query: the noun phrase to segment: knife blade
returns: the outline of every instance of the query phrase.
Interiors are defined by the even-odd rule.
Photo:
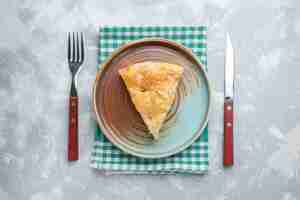
[[[224,146],[223,165],[226,166],[232,166],[234,162],[233,138],[234,112],[234,57],[234,51],[229,34],[227,32],[226,38],[226,42],[225,63],[225,83],[224,112]]]

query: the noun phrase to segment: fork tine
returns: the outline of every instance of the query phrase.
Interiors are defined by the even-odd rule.
[[[83,34],[81,31],[81,62],[85,61],[84,60],[84,43]]]
[[[76,49],[77,47],[76,52],[76,58],[77,56],[76,61],[79,62],[80,62],[80,54],[79,50],[80,52],[79,45],[79,36],[77,31],[76,36]]]
[[[70,32],[68,32],[68,60],[70,63],[71,55],[71,43],[70,36]]]
[[[73,39],[72,50],[72,60],[73,62],[76,61],[75,52],[75,34],[73,31],[73,36],[72,41]]]

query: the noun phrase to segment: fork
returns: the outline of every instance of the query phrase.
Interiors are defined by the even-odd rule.
[[[76,38],[74,33],[68,33],[68,62],[72,77],[69,102],[69,119],[68,142],[68,160],[73,161],[78,160],[79,156],[78,132],[78,99],[76,83],[77,81],[77,75],[81,66],[82,66],[84,59],[84,46],[83,33],[80,34],[80,40],[78,32],[76,34]]]

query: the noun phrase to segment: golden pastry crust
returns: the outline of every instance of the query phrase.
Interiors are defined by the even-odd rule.
[[[174,101],[176,93],[177,86],[181,77],[183,73],[183,67],[175,64],[166,63],[158,62],[141,62],[143,63],[138,63],[119,70],[119,74],[120,74],[128,90],[131,97],[133,103],[135,107],[142,117],[150,132],[154,136],[155,140],[159,138],[159,131]]]

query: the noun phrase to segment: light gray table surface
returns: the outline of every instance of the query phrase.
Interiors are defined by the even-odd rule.
[[[250,1],[234,0],[175,0],[171,1],[165,0],[92,0],[88,1],[78,0],[37,0],[1,0],[0,5],[0,191],[0,200],[53,200],[80,199],[95,200],[118,199],[146,200],[163,199],[212,199],[216,200],[235,199],[270,199],[291,200],[300,199],[300,166],[300,56],[300,2],[295,0],[254,0]],[[91,87],[95,76],[97,60],[97,31],[100,25],[209,25],[208,53],[209,75],[213,88],[214,96],[209,128],[210,156],[210,168],[208,174],[201,176],[160,176],[122,175],[106,176],[91,169],[89,163],[94,133],[91,103]],[[70,165],[66,160],[67,128],[67,112],[70,76],[66,61],[66,35],[67,31],[84,31],[86,38],[87,58],[79,77],[80,114],[79,118],[80,160]],[[224,170],[222,166],[222,128],[224,53],[226,31],[230,32],[236,52],[236,87],[235,164],[233,168]]]

